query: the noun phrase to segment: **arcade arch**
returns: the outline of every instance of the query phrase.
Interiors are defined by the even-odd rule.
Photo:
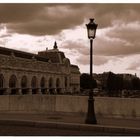
[[[37,94],[37,80],[36,76],[33,76],[31,82],[32,94]]]
[[[21,86],[22,94],[27,94],[27,89],[28,91],[27,86],[27,76],[24,75],[21,79]]]
[[[0,94],[3,95],[4,93],[4,78],[3,74],[0,74]]]
[[[61,92],[60,83],[60,79],[58,77],[56,80],[56,90],[58,94]]]
[[[15,75],[11,75],[9,81],[9,86],[11,89],[11,93],[12,95],[17,93],[17,88],[16,90],[17,83],[17,79]]]
[[[50,94],[54,94],[53,82],[53,78],[51,76],[49,79],[49,90]]]
[[[46,90],[45,86],[46,84],[45,83],[45,79],[46,78],[42,77],[40,82],[41,92],[43,94],[45,94]]]

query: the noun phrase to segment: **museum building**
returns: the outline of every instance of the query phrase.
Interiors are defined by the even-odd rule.
[[[73,65],[71,64],[69,59],[65,57],[65,56],[64,52],[59,51],[58,47],[56,42],[55,41],[53,49],[42,51],[37,54],[29,53],[12,49],[1,47],[0,48],[0,94],[3,95],[12,95],[19,94],[17,95],[28,94],[72,94],[79,93],[80,89],[80,73],[79,69],[77,65]]]

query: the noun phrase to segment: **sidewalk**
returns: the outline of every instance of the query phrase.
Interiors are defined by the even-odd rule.
[[[73,113],[51,113],[52,112],[45,114],[46,113],[38,114],[32,113],[32,114],[14,113],[1,113],[0,116],[0,120],[23,120],[32,121],[53,122],[66,123],[81,124],[85,124],[85,122],[86,116],[84,114],[79,115],[75,113],[71,114]],[[139,128],[140,130],[140,119],[130,119],[116,118],[112,118],[106,117],[96,116],[97,121],[97,125],[111,126],[116,127],[121,127],[126,128],[124,127],[131,128]]]
[[[37,114],[29,114],[1,113],[0,116],[0,135],[8,136],[18,136],[16,135],[23,136],[28,136],[30,135],[35,136],[33,135],[42,136],[71,136],[140,136],[140,128],[139,123],[140,125],[140,120],[136,119],[135,120],[129,119],[113,119],[109,118],[97,117],[98,124],[95,125],[85,124],[85,120],[86,116],[81,114],[82,115],[66,113],[58,113]]]

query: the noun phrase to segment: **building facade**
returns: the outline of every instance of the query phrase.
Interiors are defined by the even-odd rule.
[[[59,94],[64,94],[75,93],[80,91],[80,72],[78,66],[74,65],[71,64],[69,59],[65,57],[65,54],[58,49],[56,42],[55,43],[53,49],[50,50],[46,49],[45,51],[39,52],[36,54],[29,53],[15,50],[6,48],[0,47],[0,93],[1,95],[10,94]]]

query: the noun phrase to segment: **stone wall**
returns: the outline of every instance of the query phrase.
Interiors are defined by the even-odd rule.
[[[74,96],[62,95],[64,96],[56,95],[13,95],[15,96],[9,95],[3,95],[1,96],[0,97],[0,113],[4,112],[8,112],[27,113],[40,113],[55,112],[74,113],[85,114],[87,110],[87,103],[88,97],[82,96]],[[119,98],[103,97],[97,98],[95,98],[95,111],[96,115],[107,116],[113,117],[132,118],[140,118],[140,108],[139,110],[140,104],[140,99],[128,98]]]

